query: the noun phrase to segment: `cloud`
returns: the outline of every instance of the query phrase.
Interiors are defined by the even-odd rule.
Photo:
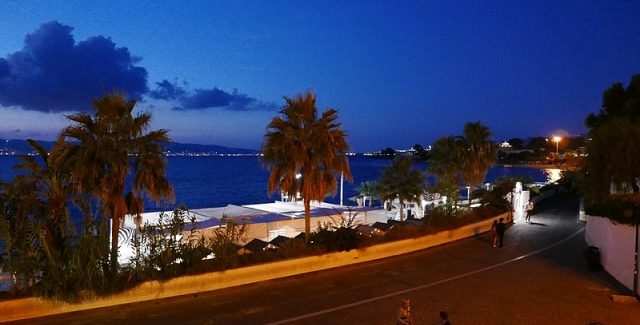
[[[157,82],[157,88],[154,90],[149,92],[149,96],[156,99],[169,100],[175,100],[182,97],[186,95],[186,93],[184,89],[178,86],[174,83],[172,83],[167,80],[163,80],[162,82]]]
[[[17,106],[27,110],[47,112],[84,111],[89,109],[92,99],[107,93],[118,91],[126,94],[131,98],[138,98],[147,93],[147,72],[145,68],[136,66],[140,59],[131,56],[127,47],[117,47],[113,41],[103,36],[95,36],[83,41],[76,43],[71,33],[72,27],[53,21],[41,25],[39,29],[25,37],[23,49],[0,59],[0,104],[4,106]]]
[[[241,94],[235,89],[230,93],[215,87],[210,89],[197,89],[190,91],[180,86],[174,81],[173,83],[167,80],[155,83],[157,86],[155,90],[149,92],[149,96],[156,99],[171,101],[177,101],[179,105],[173,109],[182,111],[191,110],[202,110],[212,108],[222,108],[227,110],[240,111],[265,110],[274,110],[277,105],[262,102],[245,94]]]
[[[76,43],[71,33],[73,28],[55,21],[41,24],[37,30],[25,37],[23,49],[10,54],[5,58],[0,58],[0,106],[15,106],[28,110],[44,112],[65,112],[90,110],[92,100],[107,93],[121,92],[132,98],[140,100],[142,96],[147,95],[152,98],[177,103],[175,110],[203,110],[213,108],[220,108],[234,111],[273,110],[277,108],[275,104],[263,102],[234,90],[230,93],[215,87],[210,89],[202,88],[189,90],[186,81],[182,85],[166,80],[156,83],[156,89],[149,91],[147,84],[147,69],[137,65],[141,59],[132,56],[126,47],[119,47],[110,39],[103,36],[95,36]]]

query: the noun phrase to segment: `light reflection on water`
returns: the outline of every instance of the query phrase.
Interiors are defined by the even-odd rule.
[[[544,171],[545,174],[547,179],[547,183],[556,183],[561,177],[561,172],[562,170],[558,168],[545,168]]]

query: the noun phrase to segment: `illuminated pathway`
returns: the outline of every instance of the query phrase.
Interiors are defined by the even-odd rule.
[[[40,320],[31,320],[23,324],[148,324],[393,324],[402,298],[411,298],[415,324],[437,324],[439,310],[448,310],[453,324],[587,324],[599,322],[603,324],[636,324],[640,317],[640,306],[636,303],[615,303],[609,297],[617,292],[606,275],[588,271],[582,253],[585,247],[581,223],[576,222],[578,202],[568,197],[558,197],[539,204],[541,212],[532,218],[533,224],[516,224],[507,231],[504,249],[491,248],[489,234],[398,257],[338,269],[202,294],[56,316]]]
[[[422,290],[441,284],[456,280],[482,272],[488,271],[533,255],[557,246],[571,239],[577,235],[583,233],[583,229],[580,229],[573,234],[562,240],[556,243],[530,253],[513,258],[506,261],[482,268],[435,282],[429,284],[421,285],[417,287],[406,289],[391,293],[386,294],[382,296],[370,298],[365,300],[324,310],[319,311],[304,315],[279,321],[271,323],[272,325],[289,323],[318,316],[329,313],[347,309],[347,310],[360,305],[367,304],[383,299],[401,295],[405,295],[414,291]]]

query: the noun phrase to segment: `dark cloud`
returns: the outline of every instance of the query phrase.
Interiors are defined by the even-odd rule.
[[[173,101],[177,101],[180,105],[173,110],[202,110],[210,108],[220,108],[237,111],[264,110],[273,110],[277,107],[273,104],[264,103],[246,95],[240,93],[236,90],[230,93],[215,87],[210,89],[196,89],[191,92],[180,86],[175,82],[169,82],[167,79],[156,83],[157,88],[149,93],[151,98]]]
[[[88,110],[93,98],[115,91],[126,93],[130,98],[138,98],[147,93],[147,72],[145,68],[135,66],[139,59],[132,57],[126,47],[117,47],[112,40],[99,35],[77,43],[71,34],[73,28],[54,21],[41,25],[39,29],[25,37],[23,50],[8,55],[6,59],[0,58],[0,104],[6,106],[18,106],[28,110],[51,112]]]
[[[9,67],[8,63],[5,59],[1,58],[0,59],[0,78],[3,78],[9,75]]]
[[[210,108],[220,108],[237,111],[262,110],[275,110],[277,105],[262,102],[235,90],[230,93],[217,88],[188,90],[188,85],[166,80],[156,83],[156,89],[150,92],[147,86],[147,72],[145,68],[136,65],[140,60],[132,56],[126,47],[118,47],[109,38],[98,36],[76,43],[71,33],[73,28],[54,21],[42,25],[34,32],[25,37],[23,49],[0,59],[0,106],[16,106],[29,110],[48,112],[79,111],[88,110],[93,99],[106,93],[123,92],[131,98],[141,99],[143,95],[148,95],[152,98],[169,101],[175,101],[178,105],[174,110],[202,110]]]
[[[167,80],[163,80],[162,82],[157,82],[157,88],[154,90],[149,92],[149,96],[156,99],[171,100],[175,100],[181,98],[187,94],[184,89],[178,86],[174,83],[172,83]]]

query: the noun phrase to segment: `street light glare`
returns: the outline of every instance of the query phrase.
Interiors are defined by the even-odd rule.
[[[559,145],[560,140],[561,142],[561,137],[559,136],[554,136],[553,139],[554,142],[556,142],[556,155],[560,154],[559,153],[559,149],[558,151]]]

